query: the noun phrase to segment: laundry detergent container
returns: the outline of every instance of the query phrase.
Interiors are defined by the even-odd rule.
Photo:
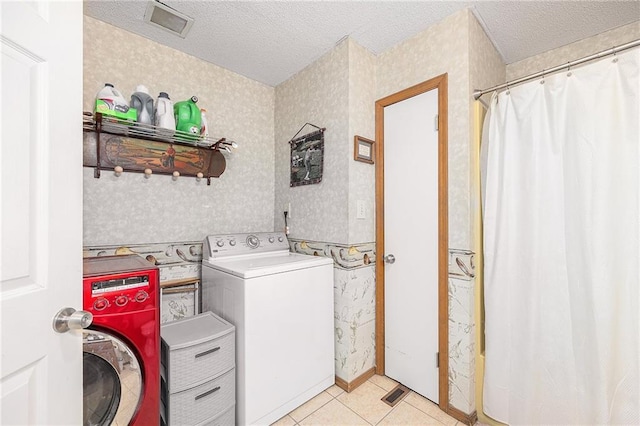
[[[192,140],[196,140],[200,138],[201,124],[201,112],[196,104],[198,100],[197,96],[192,96],[191,98],[185,101],[178,102],[174,104],[174,112],[176,124],[176,130],[175,137],[179,139]]]
[[[126,100],[118,90],[110,83],[105,83],[104,87],[100,90],[96,96],[94,112],[100,113],[106,116],[110,116],[123,121],[135,122],[137,119],[137,113],[136,109],[130,108]]]

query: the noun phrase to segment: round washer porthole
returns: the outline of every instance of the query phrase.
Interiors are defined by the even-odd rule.
[[[115,418],[121,399],[121,383],[117,372],[109,362],[100,356],[90,353],[83,353],[83,425],[108,425],[112,423]]]
[[[142,396],[142,373],[137,358],[131,349],[121,340],[105,333],[93,330],[83,330],[83,426],[105,426],[113,424],[129,424],[134,415]]]

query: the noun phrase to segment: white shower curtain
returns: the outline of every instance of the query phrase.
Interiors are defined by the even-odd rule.
[[[634,49],[576,69],[519,86],[493,96],[485,126],[485,177],[484,230],[486,341],[484,386],[484,413],[507,424],[640,424],[640,295],[639,291],[640,237],[640,79],[640,50]]]

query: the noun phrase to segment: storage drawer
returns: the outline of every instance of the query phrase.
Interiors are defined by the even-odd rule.
[[[224,412],[235,404],[235,369],[232,369],[215,379],[193,388],[177,393],[169,395],[169,425],[196,425]]]
[[[235,404],[225,412],[220,415],[214,419],[205,421],[196,426],[231,426],[235,425]]]
[[[180,392],[196,384],[212,378],[234,366],[235,364],[235,333],[228,333],[228,334],[216,339],[181,349],[173,350],[169,352],[168,366],[169,376],[168,385],[170,393]]]

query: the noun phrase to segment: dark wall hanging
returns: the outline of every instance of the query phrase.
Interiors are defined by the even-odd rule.
[[[324,128],[320,128],[310,123],[306,123],[289,143],[291,147],[290,162],[290,187],[319,183],[322,179],[323,169],[324,139]],[[300,137],[295,138],[306,125],[310,125],[317,128],[318,130]]]

